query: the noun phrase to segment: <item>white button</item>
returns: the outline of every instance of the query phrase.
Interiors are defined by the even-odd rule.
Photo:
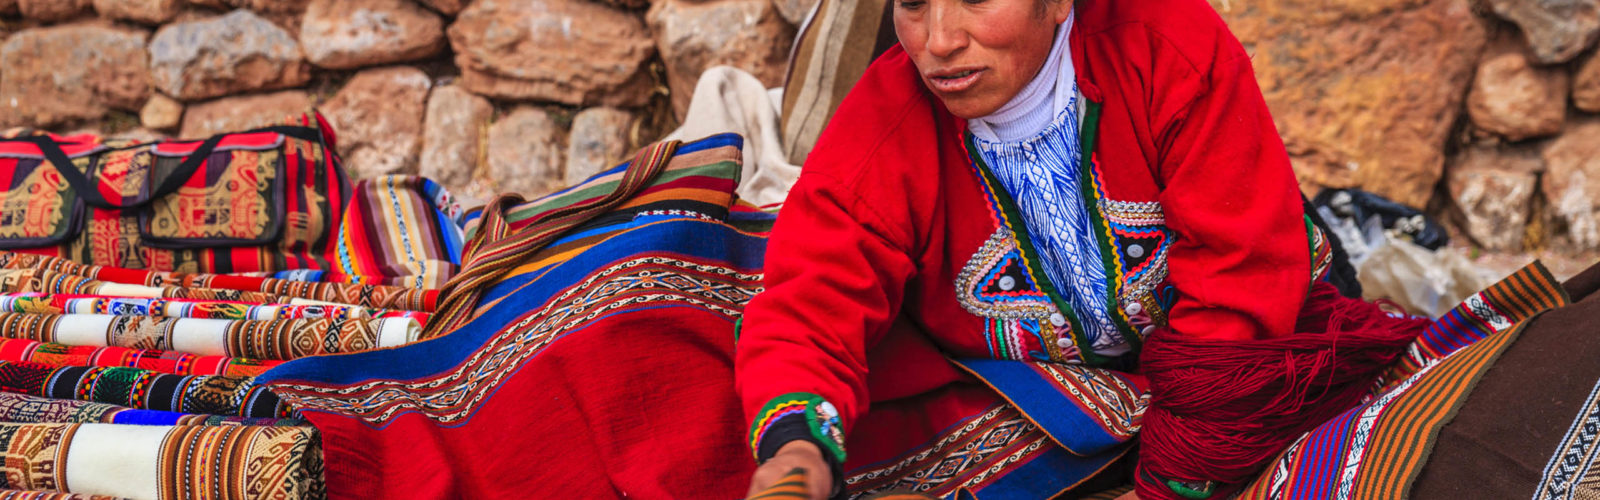
[[[1050,316],[1049,320],[1051,324],[1057,327],[1061,327],[1065,326],[1067,322],[1065,317],[1061,313],[1057,312],[1059,313],[1054,313]]]
[[[1135,258],[1139,258],[1143,256],[1145,252],[1145,250],[1141,245],[1137,244],[1132,244],[1127,248],[1126,252],[1129,257]]]
[[[1059,338],[1056,342],[1058,348],[1065,349],[1072,348],[1073,344],[1070,338]]]
[[[1137,315],[1142,312],[1142,306],[1139,302],[1135,301],[1131,301],[1125,305],[1124,310],[1129,316]]]
[[[1002,276],[999,280],[998,284],[1002,291],[1012,291],[1015,287],[1015,279],[1010,276]]]

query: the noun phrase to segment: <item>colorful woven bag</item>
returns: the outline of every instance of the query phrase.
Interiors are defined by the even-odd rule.
[[[104,141],[92,136],[25,135],[0,139],[0,249],[67,258],[88,264],[160,271],[219,273],[274,271],[289,269],[329,269],[336,242],[335,233],[350,192],[350,183],[334,148],[334,134],[320,114],[313,112],[293,118],[285,125],[218,135],[203,140],[154,142]]]

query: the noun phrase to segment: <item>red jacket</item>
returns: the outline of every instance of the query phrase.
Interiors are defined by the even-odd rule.
[[[1027,359],[1131,367],[1133,360],[1108,360],[1089,353],[1070,316],[1031,257],[1026,236],[999,186],[991,188],[965,148],[965,121],[952,116],[924,87],[908,55],[896,46],[874,63],[841,106],[808,159],[777,222],[767,250],[765,290],[748,304],[737,349],[737,388],[754,426],[750,438],[760,456],[765,434],[786,409],[811,405],[814,435],[838,439],[873,403],[924,393],[966,377],[945,358]],[[1255,81],[1248,55],[1205,1],[1120,0],[1080,2],[1069,43],[1081,91],[1091,103],[1083,138],[1095,192],[1084,198],[1095,224],[1111,279],[1112,309],[1126,337],[1164,327],[1189,337],[1236,340],[1290,335],[1312,280],[1312,252],[1298,188],[1287,155]]]

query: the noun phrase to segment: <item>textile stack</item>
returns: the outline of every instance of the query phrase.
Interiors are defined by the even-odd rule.
[[[424,178],[396,176],[350,181],[331,146],[335,136],[318,114],[310,113],[280,126],[217,136],[201,141],[107,142],[91,136],[66,136],[10,131],[0,138],[0,451],[5,457],[0,498],[324,498],[323,440],[298,407],[284,400],[257,378],[295,359],[397,347],[416,341],[430,321],[441,288],[459,268],[463,213],[443,188]]]

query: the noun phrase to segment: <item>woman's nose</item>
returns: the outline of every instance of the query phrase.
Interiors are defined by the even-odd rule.
[[[929,32],[927,44],[927,48],[931,55],[938,57],[949,57],[964,48],[968,43],[968,34],[962,24],[964,19],[959,7],[950,4],[957,4],[961,2],[935,1],[929,1]]]

